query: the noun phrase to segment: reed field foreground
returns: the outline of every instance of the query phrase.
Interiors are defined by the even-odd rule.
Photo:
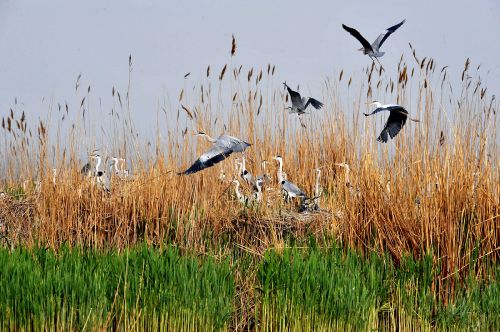
[[[181,91],[176,102],[160,101],[154,137],[142,137],[134,124],[132,62],[129,58],[130,79],[124,92],[112,87],[112,112],[99,110],[97,97],[77,78],[75,102],[53,102],[46,118],[32,124],[18,103],[2,118],[2,196],[0,200],[1,282],[2,294],[0,313],[3,328],[91,329],[119,327],[126,330],[165,327],[188,330],[309,328],[342,330],[401,329],[443,330],[459,329],[498,330],[499,298],[498,280],[500,197],[498,103],[481,80],[479,65],[474,72],[468,59],[451,81],[447,66],[439,67],[432,58],[419,58],[414,49],[411,59],[402,57],[396,73],[370,66],[361,73],[348,74],[341,71],[335,79],[325,79],[321,99],[326,107],[298,117],[283,110],[289,102],[280,82],[275,82],[275,66],[245,69],[231,62],[216,73],[209,65],[202,81]],[[241,204],[234,195],[234,156],[195,175],[179,176],[209,145],[192,137],[200,129],[216,137],[223,132],[252,143],[246,153],[248,169],[254,174],[262,174],[261,161],[269,160],[266,171],[271,178],[262,203]],[[281,154],[288,178],[311,195],[315,179],[314,168],[322,167],[320,209],[298,212],[297,204],[283,202],[276,179],[276,164],[271,157]],[[97,148],[103,157],[124,156],[133,175],[112,181],[110,194],[79,172],[89,153]],[[362,114],[373,99],[403,105],[419,123],[407,123],[397,137],[386,145],[375,141],[387,116],[365,118]],[[246,196],[252,191],[241,182]]]

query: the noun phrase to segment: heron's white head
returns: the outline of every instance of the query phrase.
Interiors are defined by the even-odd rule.
[[[282,157],[280,155],[276,155],[278,156],[273,157],[273,159],[279,161],[277,162],[282,162]]]
[[[348,170],[349,172],[350,169],[348,164],[346,163],[335,163],[334,165],[346,168],[346,170]]]
[[[371,101],[373,102],[369,102],[366,104],[377,107],[378,108],[382,106],[382,103],[378,101]]]

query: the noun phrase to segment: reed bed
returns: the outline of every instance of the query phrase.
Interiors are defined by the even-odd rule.
[[[140,110],[131,103],[133,88],[133,64],[129,57],[130,79],[123,92],[113,86],[110,101],[110,112],[101,110],[90,86],[79,75],[75,86],[76,100],[50,104],[47,116],[32,124],[17,101],[2,118],[3,143],[0,147],[3,195],[0,199],[0,237],[3,245],[9,247],[42,245],[57,250],[62,246],[122,250],[141,242],[159,247],[172,243],[183,250],[225,258],[235,247],[261,258],[269,248],[284,248],[291,239],[301,246],[312,237],[322,246],[329,246],[334,241],[367,257],[375,253],[386,255],[398,266],[407,255],[419,260],[432,253],[432,281],[431,290],[447,305],[455,302],[455,291],[474,267],[475,278],[488,284],[500,254],[498,223],[500,214],[498,102],[482,82],[480,65],[473,70],[469,58],[461,70],[437,66],[435,59],[418,57],[412,45],[409,59],[402,55],[395,71],[369,66],[360,73],[339,72],[335,79],[325,79],[322,85],[323,110],[299,117],[286,113],[284,107],[289,101],[277,78],[277,68],[270,64],[261,68],[246,68],[236,65],[235,46],[230,61],[219,70],[209,66],[201,82],[192,83],[186,75],[185,86],[176,100],[160,99],[154,130],[143,136],[137,128]],[[273,180],[265,194],[264,204],[243,206],[235,199],[230,180],[235,176],[233,157],[211,168],[190,176],[178,176],[176,172],[184,169],[209,146],[191,135],[200,129],[216,137],[222,131],[253,143],[247,154],[252,174],[262,174],[261,161],[280,153],[289,179],[311,194],[314,183],[314,168],[322,166],[320,212],[298,213],[295,205],[282,202],[276,180],[276,164],[270,163],[267,171]],[[81,176],[80,169],[88,153],[97,147],[102,155],[126,157],[133,176],[124,181],[113,180],[110,196],[88,179]],[[386,146],[375,141],[383,120],[359,115],[366,110],[365,103],[373,100],[399,103],[421,122],[417,124],[408,122],[399,135]],[[346,163],[351,167],[348,173],[335,163]]]

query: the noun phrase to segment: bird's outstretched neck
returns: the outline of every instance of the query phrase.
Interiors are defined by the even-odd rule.
[[[215,143],[216,141],[216,139],[212,138],[212,137],[205,133],[200,133],[197,135],[203,137],[212,143]]]

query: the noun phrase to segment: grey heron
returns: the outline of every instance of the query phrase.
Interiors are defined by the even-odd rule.
[[[236,196],[238,200],[241,204],[246,204],[248,200],[248,198],[242,194],[239,190],[240,184],[238,180],[234,178],[232,182],[235,184],[235,190]]]
[[[301,198],[303,202],[307,197],[305,193],[295,184],[287,180],[286,173],[283,172],[283,161],[282,156],[278,155],[272,158],[279,162],[279,167],[277,172],[278,182],[279,182],[287,200],[289,200],[296,197]]]
[[[348,164],[346,163],[336,163],[333,165],[339,166],[345,169],[345,184],[349,191],[351,195],[359,198],[361,195],[361,191],[360,189],[353,186],[350,181],[350,168]]]
[[[280,155],[276,155],[278,156],[273,157],[273,159],[278,161],[279,164],[277,174],[278,181],[281,185],[281,183],[283,179],[283,160],[281,156]]]
[[[101,186],[101,187],[106,193],[110,193],[111,191],[111,185],[109,177],[108,177],[104,171],[98,171],[96,175],[96,180],[97,184]]]
[[[227,135],[220,135],[216,140],[203,132],[199,132],[196,136],[204,137],[213,144],[212,148],[202,155],[185,171],[177,174],[180,175],[187,175],[192,174],[214,165],[225,159],[234,152],[243,152],[252,145],[238,138]]]
[[[244,155],[242,157],[241,166],[241,170],[240,174],[242,178],[246,181],[247,184],[254,186],[255,184],[253,179],[253,175],[246,169],[246,159]]]
[[[119,171],[120,177],[124,178],[128,178],[130,174],[130,170],[125,168],[127,164],[125,158],[118,158],[118,161],[122,163],[121,164],[119,167]]]
[[[256,190],[253,195],[253,201],[260,202],[262,201],[262,196],[263,196],[262,192],[262,188],[264,181],[263,179],[259,178],[257,180],[256,178],[255,184]]]
[[[316,175],[316,179],[314,191],[314,198],[313,200],[315,209],[319,209],[319,199],[322,193],[322,189],[320,186],[321,168],[319,167],[315,169]]]
[[[119,162],[119,158],[115,157],[112,157],[109,166],[109,177],[111,178],[114,176],[118,176],[120,175],[120,171],[118,167]]]
[[[92,169],[92,163],[94,163],[95,165],[96,161],[98,161],[100,167],[101,160],[100,156],[98,152],[100,150],[96,149],[89,155],[88,156],[89,161],[81,168],[80,172],[81,174],[86,176],[87,177],[91,177],[94,173]]]
[[[90,168],[87,174],[93,175],[95,178],[96,183],[102,188],[105,192],[110,193],[110,181],[108,177],[106,176],[105,171],[100,171],[100,166],[102,162],[102,158],[101,157],[98,153],[94,153],[94,154],[90,156],[90,158],[96,160],[95,169],[96,170],[92,172]]]
[[[397,24],[387,29],[382,33],[378,37],[375,41],[371,44],[355,29],[342,24],[343,29],[350,33],[354,37],[361,43],[363,47],[358,50],[362,51],[372,59],[374,58],[378,60],[377,58],[382,56],[386,53],[380,51],[380,48],[390,35],[397,30],[400,26],[404,24],[406,20],[404,20]]]
[[[363,113],[366,117],[383,111],[389,111],[390,114],[384,127],[382,131],[377,139],[377,141],[385,143],[388,141],[389,135],[392,140],[401,130],[406,122],[407,118],[415,122],[419,122],[419,120],[413,119],[408,117],[408,113],[402,106],[394,104],[390,104],[384,105],[377,101],[376,101],[369,104],[376,106],[376,109],[372,112],[368,114],[367,113]]]
[[[261,165],[263,173],[260,175],[256,177],[256,182],[260,180],[262,181],[262,187],[264,184],[268,184],[271,180],[266,170],[266,165],[268,161],[267,160],[263,160],[261,163]],[[267,188],[268,191],[271,188]]]
[[[283,84],[287,89],[291,99],[292,105],[293,106],[285,108],[290,110],[289,113],[295,113],[299,115],[306,113],[306,109],[310,104],[316,109],[320,109],[323,107],[323,103],[313,98],[309,97],[310,98],[301,97],[300,93],[293,90],[284,82]]]

